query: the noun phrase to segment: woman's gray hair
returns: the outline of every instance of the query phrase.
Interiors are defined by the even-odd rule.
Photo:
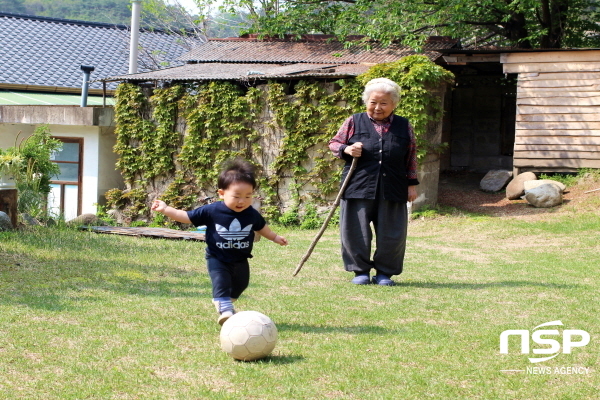
[[[389,79],[385,78],[378,78],[370,80],[366,85],[362,97],[363,102],[366,104],[372,92],[382,92],[390,95],[394,104],[394,107],[397,106],[400,100],[400,95],[401,89],[399,85],[395,82]]]

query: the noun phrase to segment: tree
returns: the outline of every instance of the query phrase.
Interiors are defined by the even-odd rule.
[[[214,15],[211,15],[207,20],[207,36],[211,38],[218,38],[235,37],[239,36],[241,32],[246,30],[251,25],[248,13],[240,12],[232,14],[219,12]]]
[[[362,35],[386,44],[399,40],[417,47],[430,35],[447,35],[463,40],[463,45],[483,45],[512,46],[522,48],[552,48],[596,46],[600,45],[600,27],[597,22],[600,15],[599,10],[600,0],[413,0],[262,0],[259,8],[250,0],[224,0],[222,9],[230,12],[240,8],[248,11],[252,21],[249,31],[267,36],[280,36],[286,34],[300,34],[317,33],[332,34],[344,40],[353,35]]]
[[[23,4],[23,0],[0,0],[0,12],[25,14],[27,11],[25,5]]]
[[[206,19],[203,14],[197,15],[191,15],[178,0],[172,1],[166,4],[165,0],[144,0],[142,10],[142,18],[144,25],[159,29],[171,34],[175,34],[181,37],[180,43],[189,49],[202,42],[206,41]]]

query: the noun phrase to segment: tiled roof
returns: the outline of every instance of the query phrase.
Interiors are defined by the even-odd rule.
[[[305,63],[283,64],[249,63],[198,63],[196,64],[187,64],[183,66],[136,74],[116,76],[108,79],[119,81],[123,80],[136,81],[159,81],[163,80],[182,81],[233,80],[238,81],[250,81],[281,78],[291,78],[299,76],[324,77],[330,77],[335,78],[359,75],[367,70],[370,66],[362,64],[323,64]]]
[[[343,43],[335,41],[261,41],[253,39],[233,39],[213,39],[195,47],[189,52],[179,58],[189,62],[221,62],[236,63],[240,62],[287,63],[299,62],[320,63],[381,63],[394,61],[409,55],[416,54],[411,48],[396,43],[386,47],[376,43],[369,43],[370,48],[365,48],[358,45],[345,49]],[[456,45],[457,41],[443,38],[432,38],[423,46],[423,54],[435,60],[440,55],[435,50],[451,48]]]
[[[92,79],[128,73],[129,43],[129,31],[127,26],[38,17],[0,13],[0,85],[14,89],[21,85],[31,87],[81,89],[83,76],[80,65],[95,66],[95,71],[91,74]],[[140,41],[142,48],[155,53],[159,63],[167,61],[171,65],[181,65],[182,62],[172,62],[188,50],[181,42],[181,38],[161,31],[151,31],[141,30]],[[138,70],[145,71],[158,67],[144,51],[140,51]],[[90,85],[90,89],[102,89],[102,82],[95,82]]]

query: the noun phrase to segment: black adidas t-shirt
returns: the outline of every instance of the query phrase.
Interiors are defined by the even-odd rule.
[[[241,212],[237,212],[228,208],[221,200],[201,207],[188,212],[188,216],[191,222],[196,226],[206,225],[206,232],[207,254],[214,257],[223,262],[234,262],[243,260],[252,257],[251,253],[255,236],[254,231],[260,231],[266,224],[266,222],[259,212],[252,207],[249,207]]]

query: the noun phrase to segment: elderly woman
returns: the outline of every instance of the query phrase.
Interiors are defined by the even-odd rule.
[[[393,113],[400,100],[400,88],[394,81],[384,78],[370,80],[366,85],[362,96],[367,111],[347,118],[336,135],[329,143],[329,147],[335,156],[346,160],[342,181],[348,172],[353,158],[358,157],[356,168],[342,197],[340,208],[340,223],[342,254],[345,270],[355,273],[352,284],[375,284],[393,287],[392,276],[402,274],[405,252],[408,220],[407,203],[416,199],[418,182],[416,168],[416,144],[412,128],[408,120]],[[371,260],[372,222],[375,231],[376,249]],[[373,268],[376,272],[371,281],[370,273]]]

